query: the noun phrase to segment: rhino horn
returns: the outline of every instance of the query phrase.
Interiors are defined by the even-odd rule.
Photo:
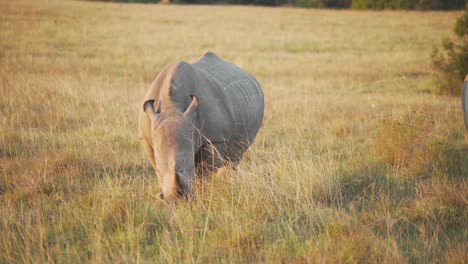
[[[198,107],[198,99],[195,95],[191,95],[192,99],[192,101],[186,110],[183,114],[184,118],[186,118],[190,116]]]

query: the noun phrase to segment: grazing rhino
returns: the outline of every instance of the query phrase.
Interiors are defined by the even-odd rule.
[[[252,143],[262,123],[264,110],[264,99],[260,85],[254,77],[234,65],[219,58],[211,51],[199,58],[188,62],[182,61],[168,66],[160,72],[148,91],[141,106],[139,117],[139,137],[142,141],[145,152],[152,165],[157,172],[158,180],[162,189],[159,198],[169,201],[174,199],[179,195],[191,198],[194,194],[192,184],[197,168],[204,166],[211,170],[215,170],[229,163],[236,167],[243,154]]]

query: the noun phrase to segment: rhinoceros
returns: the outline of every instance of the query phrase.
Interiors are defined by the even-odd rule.
[[[156,172],[162,193],[157,194],[159,198],[168,201],[174,200],[178,197],[194,197],[193,182],[197,170],[201,167],[214,171],[226,165],[230,165],[235,168],[239,163],[243,154],[252,143],[262,123],[264,110],[264,99],[262,90],[258,82],[253,76],[234,65],[220,58],[212,52],[208,52],[201,57],[188,62],[182,61],[169,65],[160,72],[150,87],[143,100],[139,115],[139,136],[146,154]]]

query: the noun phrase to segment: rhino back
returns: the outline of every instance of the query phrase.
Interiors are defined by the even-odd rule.
[[[171,99],[179,103],[181,109],[185,109],[189,105],[191,100],[190,95],[192,94],[197,96],[199,100],[199,108],[200,128],[206,137],[213,142],[222,142],[234,140],[249,145],[253,140],[261,125],[263,118],[264,100],[260,85],[254,77],[232,64],[221,59],[211,52],[206,54],[192,64],[184,62],[180,62],[172,78],[171,91]]]

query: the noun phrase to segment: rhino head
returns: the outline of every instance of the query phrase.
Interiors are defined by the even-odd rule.
[[[196,128],[198,101],[197,97],[192,95],[192,101],[186,110],[182,112],[173,107],[165,108],[164,112],[161,112],[161,106],[154,107],[154,100],[145,101],[144,110],[151,121],[151,137],[153,146],[154,156],[159,183],[162,188],[162,192],[157,197],[168,202],[174,200],[180,195],[189,198],[194,196],[192,184],[195,174],[195,154],[198,149],[198,131]]]

